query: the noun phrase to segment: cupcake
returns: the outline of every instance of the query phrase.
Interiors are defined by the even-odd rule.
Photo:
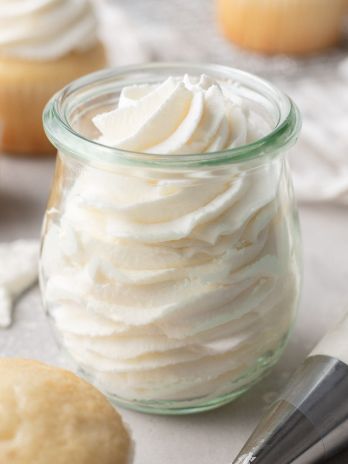
[[[246,48],[256,51],[271,54],[275,53],[304,54],[316,52],[336,44],[340,40],[343,30],[343,18],[346,8],[346,0],[217,0],[217,6],[218,20],[225,35],[235,43]]]
[[[35,361],[10,358],[1,358],[0,363],[0,462],[10,464],[129,464],[132,459],[132,450],[130,438],[119,414],[99,391],[69,371],[49,366]]]
[[[97,37],[97,23],[93,8],[88,0],[6,0],[1,0],[0,5],[0,151],[16,154],[43,154],[55,151],[44,134],[41,121],[43,108],[50,97],[68,82],[105,66],[106,62],[104,47]]]

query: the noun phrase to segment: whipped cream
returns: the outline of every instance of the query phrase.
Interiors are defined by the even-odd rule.
[[[187,154],[211,152],[228,149],[245,144],[262,136],[262,132],[257,133],[258,129],[249,122],[247,108],[231,89],[231,85],[219,84],[203,74],[200,79],[188,77],[178,78],[170,77],[161,84],[147,85],[135,85],[124,88],[121,93],[118,106],[115,110],[98,115],[92,120],[101,133],[99,142],[111,146],[126,150],[156,154]]]
[[[73,51],[83,50],[93,46],[97,40],[97,22],[91,3],[87,0],[0,0],[0,53],[6,56],[34,60],[53,60],[63,56]]]
[[[38,242],[34,240],[18,240],[13,242],[0,244],[0,327],[6,328],[11,325],[14,301],[26,290],[36,282],[38,273],[38,268],[39,246]]]
[[[199,398],[213,398],[242,388],[259,376],[258,359],[279,349],[287,334],[292,321],[299,294],[297,242],[292,231],[291,204],[282,156],[261,165],[229,166],[193,170],[119,166],[100,168],[89,166],[70,172],[80,172],[62,199],[57,199],[47,213],[41,265],[43,297],[65,349],[79,366],[106,392],[127,400],[184,401]],[[187,76],[183,79],[171,78],[159,85],[124,88],[118,109],[94,118],[103,142],[127,149],[174,154],[221,149],[254,140],[265,128],[254,128],[245,101],[233,96],[233,85],[228,83],[218,85],[205,77],[195,81]],[[59,158],[69,171],[69,162],[62,153]]]

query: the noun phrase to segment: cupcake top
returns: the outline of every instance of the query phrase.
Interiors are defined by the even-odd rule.
[[[33,60],[54,60],[74,51],[80,51],[92,47],[97,42],[97,20],[92,6],[89,0],[0,0],[0,54],[15,58]]]
[[[0,462],[15,464],[45,464],[49,463],[60,464],[129,464],[131,459],[130,450],[130,438],[120,416],[117,412],[100,392],[86,382],[70,372],[34,361],[10,358],[0,358]]]

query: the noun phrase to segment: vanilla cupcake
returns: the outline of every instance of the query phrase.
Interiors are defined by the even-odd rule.
[[[0,150],[4,152],[23,154],[42,154],[55,151],[44,134],[41,121],[43,108],[50,97],[58,90],[72,80],[105,66],[106,62],[104,47],[97,38],[97,23],[94,11],[89,0],[0,0]]]
[[[7,358],[0,359],[0,463],[5,464],[128,464],[132,461],[130,438],[120,416],[101,393],[86,382],[68,371],[30,360]]]
[[[252,50],[265,53],[276,53],[303,54],[316,52],[336,44],[342,36],[343,28],[343,18],[348,0],[217,0],[217,9],[219,22],[225,35],[237,44]]]

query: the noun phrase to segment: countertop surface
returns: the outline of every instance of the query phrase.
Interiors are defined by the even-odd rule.
[[[129,425],[136,443],[135,464],[230,464],[262,414],[273,400],[294,369],[309,352],[319,338],[342,314],[348,302],[347,284],[348,278],[348,213],[347,209],[333,207],[300,207],[304,252],[304,289],[296,326],[284,355],[278,365],[266,379],[237,401],[217,410],[198,415],[178,417],[153,416],[122,410],[122,414]],[[23,159],[0,156],[0,240],[5,241],[20,238],[33,238],[38,237],[54,168],[54,159]],[[36,287],[26,293],[18,302],[15,309],[14,322],[10,329],[0,331],[0,355],[29,357],[59,365],[60,361],[56,345],[42,310],[38,288]],[[339,464],[347,463],[348,454],[329,461]]]

